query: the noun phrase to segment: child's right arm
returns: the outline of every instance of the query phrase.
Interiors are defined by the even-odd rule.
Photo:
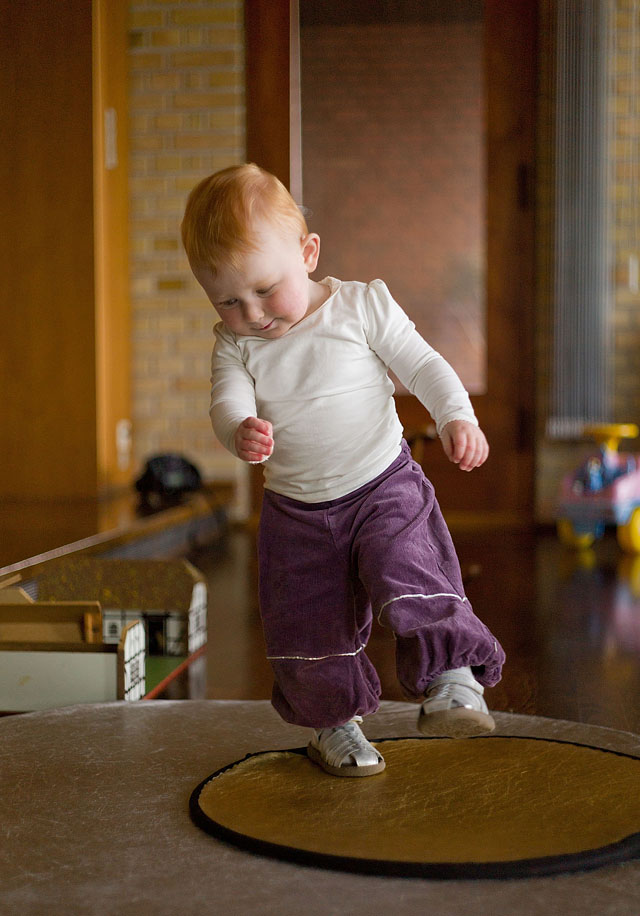
[[[271,424],[265,420],[257,419],[257,411],[254,382],[243,363],[239,349],[233,340],[222,329],[221,325],[215,325],[214,332],[216,338],[211,361],[211,392],[210,417],[216,437],[231,453],[248,462],[260,462],[270,455],[273,448]]]

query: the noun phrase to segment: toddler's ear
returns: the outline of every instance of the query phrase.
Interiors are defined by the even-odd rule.
[[[302,253],[305,266],[308,273],[312,273],[316,268],[318,262],[320,249],[320,237],[315,233],[310,233],[302,239],[301,243],[302,249]]]

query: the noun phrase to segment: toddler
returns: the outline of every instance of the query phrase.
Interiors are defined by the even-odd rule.
[[[219,315],[212,358],[211,418],[215,433],[225,447],[247,463],[264,463],[265,490],[258,538],[260,607],[268,656],[274,673],[273,706],[286,721],[313,729],[307,754],[325,770],[337,776],[369,776],[385,768],[381,754],[365,738],[358,724],[379,706],[380,682],[365,652],[374,617],[395,634],[398,678],[406,692],[422,700],[417,727],[426,735],[465,736],[494,729],[482,692],[499,680],[505,652],[472,610],[464,593],[457,557],[430,484],[411,456],[395,408],[390,368],[431,413],[447,456],[465,472],[481,465],[489,455],[486,440],[479,428],[468,395],[450,365],[426,343],[380,279],[368,283],[310,278],[318,262],[320,241],[281,182],[254,164],[224,169],[199,183],[190,194],[181,229],[191,269]]]

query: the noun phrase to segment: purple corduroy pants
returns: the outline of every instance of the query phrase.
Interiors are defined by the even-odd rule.
[[[260,606],[268,656],[275,678],[272,703],[284,720],[299,725],[318,728],[337,726],[357,715],[366,716],[379,708],[380,681],[365,651],[374,618],[395,632],[398,679],[407,693],[420,698],[431,681],[446,670],[470,665],[478,682],[490,687],[500,679],[505,654],[494,636],[475,615],[464,593],[457,555],[430,484],[404,442],[400,456],[379,476],[350,494],[331,501],[308,504],[265,490],[259,534]]]

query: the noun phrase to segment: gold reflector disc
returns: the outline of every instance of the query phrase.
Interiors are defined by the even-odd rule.
[[[437,877],[510,877],[518,875],[545,874],[592,867],[640,855],[640,759],[619,753],[555,740],[512,737],[485,737],[461,740],[413,738],[383,740],[375,743],[388,764],[380,775],[359,779],[343,779],[328,775],[308,759],[302,749],[254,754],[209,777],[192,793],[191,810],[195,822],[214,835],[259,852],[328,867],[385,874]]]

